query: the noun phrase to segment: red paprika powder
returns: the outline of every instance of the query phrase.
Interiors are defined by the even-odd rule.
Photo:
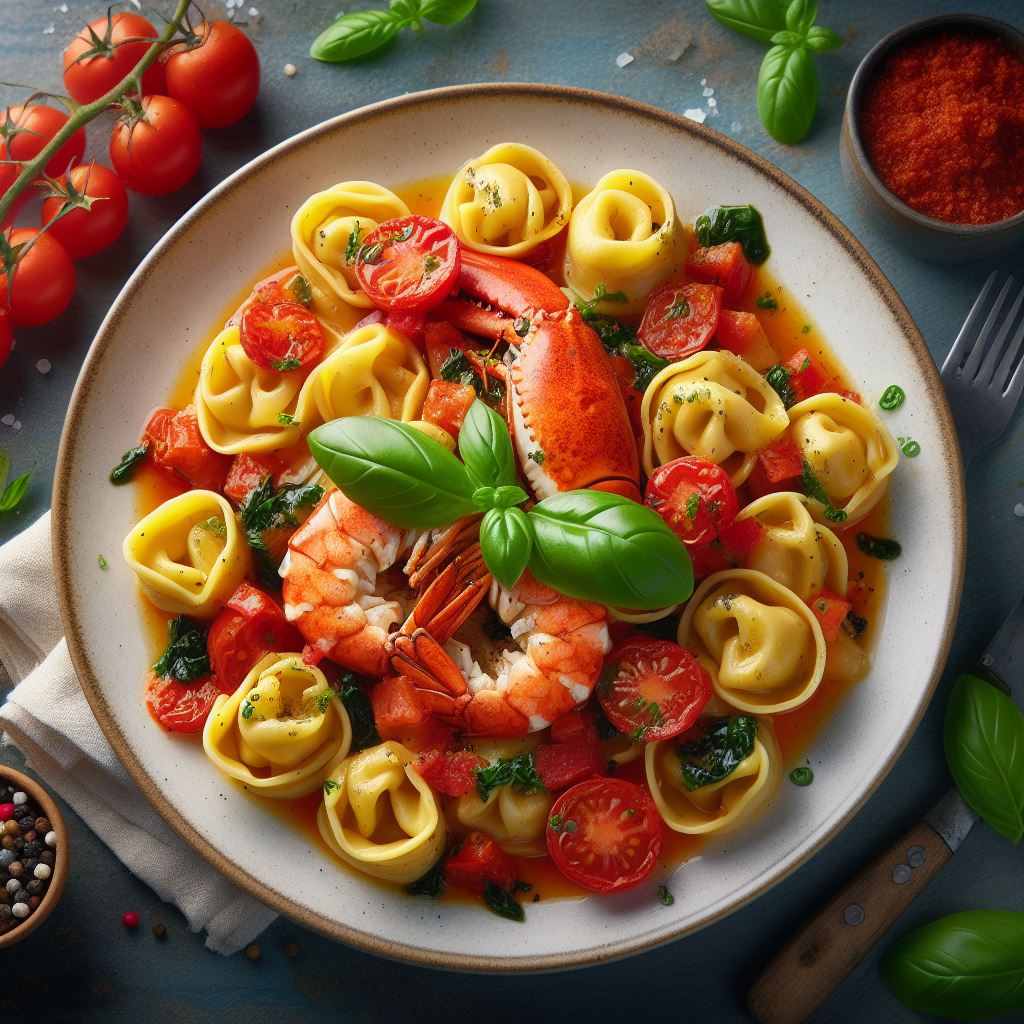
[[[918,212],[944,221],[963,224],[985,224],[1008,218],[1024,210],[1024,61],[999,37],[985,32],[944,30],[916,38],[896,48],[882,63],[866,87],[860,117],[861,136],[874,169],[889,190]]]

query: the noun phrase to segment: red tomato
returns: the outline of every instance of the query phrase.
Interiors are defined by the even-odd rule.
[[[659,514],[682,541],[689,546],[697,546],[708,542],[718,535],[719,531],[733,521],[739,510],[738,497],[727,472],[721,467],[699,457],[685,456],[658,467],[648,481],[645,494],[645,503]]]
[[[418,725],[426,720],[429,713],[412,682],[409,678],[403,675],[384,677],[370,689],[369,695],[377,730],[382,739],[398,739],[408,727]]]
[[[802,401],[813,396],[829,390],[830,384],[829,379],[819,366],[812,361],[806,349],[800,349],[787,361],[783,365],[790,373],[789,383],[795,394],[797,401]]]
[[[721,347],[742,357],[755,348],[765,343],[767,339],[763,326],[753,313],[721,309],[714,341]]]
[[[638,742],[650,742],[666,739],[685,731],[698,717],[713,693],[709,675],[689,651],[669,641],[650,636],[635,635],[615,645],[605,663],[611,671],[605,673],[597,688],[598,699],[610,722],[618,729]]]
[[[723,301],[728,304],[735,304],[739,302],[751,278],[753,268],[744,253],[740,243],[733,241],[698,249],[687,258],[685,264],[685,272],[697,281],[720,286],[723,290]]]
[[[69,179],[73,189],[90,199],[90,209],[77,208],[55,220],[66,201],[57,195],[45,199],[42,208],[42,224],[54,223],[48,229],[49,233],[64,245],[69,254],[76,259],[93,255],[109,247],[122,233],[128,221],[128,202],[126,190],[120,178],[108,168],[93,161],[88,165],[80,165],[58,180],[60,185],[66,191]]]
[[[316,318],[306,307],[296,302],[287,301],[274,304],[255,303],[243,311],[240,324],[241,345],[249,358],[259,366],[280,372],[289,372],[314,364],[320,359],[325,345],[324,332]]]
[[[775,484],[799,477],[803,469],[803,455],[792,440],[788,436],[783,436],[758,452],[758,460],[769,482]]]
[[[424,340],[426,323],[425,316],[421,313],[414,311],[389,310],[384,321],[387,328],[403,335],[411,341],[418,345],[422,345]]]
[[[755,518],[751,517],[746,519],[738,519],[728,526],[722,529],[718,538],[709,544],[700,547],[689,549],[694,577],[700,579],[717,572],[738,566],[759,542],[764,530]]]
[[[0,368],[3,365],[13,348],[14,339],[13,336],[13,328],[9,312],[4,308],[0,308]]]
[[[251,491],[261,485],[266,476],[273,476],[278,468],[278,462],[271,456],[258,457],[247,453],[240,453],[234,457],[223,488],[223,493],[239,507]]]
[[[431,715],[423,722],[407,726],[394,731],[392,738],[399,742],[409,750],[424,755],[446,750],[452,746],[454,739],[452,728]]]
[[[608,763],[600,745],[595,728],[591,722],[590,733],[565,741],[539,745],[535,753],[535,768],[549,793],[554,793],[592,777],[607,775]]]
[[[450,356],[453,349],[467,351],[467,345],[461,333],[450,323],[446,321],[432,321],[425,324],[424,335],[427,358],[432,378],[440,378],[441,368]]]
[[[260,63],[255,47],[244,33],[234,25],[223,21],[201,23],[186,42],[174,45],[160,58],[165,68],[167,94],[183,103],[191,112],[202,129],[223,128],[241,119],[254,106],[260,86]]]
[[[230,457],[213,451],[206,443],[200,432],[194,407],[190,405],[184,411],[158,407],[151,415],[143,431],[143,441],[148,442],[148,455],[156,469],[182,476],[195,487],[219,491],[223,488],[231,463]]]
[[[701,350],[712,340],[719,322],[722,289],[714,285],[698,284],[681,285],[669,283],[656,290],[649,298],[638,332],[638,341],[655,354],[671,360],[680,360]]]
[[[651,797],[637,785],[619,779],[604,777],[579,783],[558,797],[552,808],[546,829],[546,841],[549,854],[558,870],[573,882],[597,892],[609,892],[632,888],[647,879],[655,869],[661,850],[661,820]]]
[[[847,615],[853,608],[852,602],[827,590],[823,590],[807,600],[808,605],[821,627],[826,642],[831,643],[837,639],[840,628]]]
[[[376,306],[390,310],[426,310],[444,300],[456,285],[461,265],[460,244],[452,229],[441,221],[428,217],[413,215],[383,222],[365,236],[356,258],[355,269],[358,282]]]
[[[201,138],[195,120],[184,105],[169,97],[159,95],[143,96],[140,114],[126,113],[116,124],[110,140],[110,156],[115,169],[128,187],[143,194],[157,196],[169,194],[183,187],[194,175],[199,168],[201,156]]]
[[[38,326],[52,321],[66,309],[74,295],[76,276],[72,260],[62,245],[47,233],[37,236],[36,229],[20,228],[9,232],[8,241],[13,246],[30,243],[22,252],[13,273],[13,283],[9,290],[7,274],[0,275],[0,307],[10,309],[13,326]]]
[[[449,857],[444,866],[444,873],[446,882],[468,890],[480,896],[484,895],[486,882],[490,882],[509,893],[515,885],[515,866],[511,857],[503,851],[494,839],[474,830],[466,837],[458,851]]]
[[[38,103],[12,105],[7,110],[7,145],[11,159],[23,162],[31,161],[68,122],[69,116],[66,112]],[[44,167],[45,172],[53,177],[65,172],[71,164],[81,162],[85,148],[85,129],[79,129],[60,148]],[[16,168],[18,174],[22,169]]]
[[[467,751],[446,751],[432,750],[421,756],[413,767],[434,791],[450,797],[460,797],[472,791],[476,784],[475,768],[487,766],[488,762],[485,758]]]
[[[457,439],[462,424],[473,402],[476,398],[476,393],[472,385],[435,379],[431,381],[423,406],[422,417],[425,421],[443,429]]]
[[[194,733],[202,730],[215,701],[224,691],[219,688],[215,677],[205,676],[188,683],[167,679],[161,679],[153,676],[147,684],[145,701],[153,718],[170,731],[182,733]]]
[[[20,167],[14,163],[6,162],[10,160],[5,143],[0,142],[0,198],[4,195],[17,178],[21,171]],[[9,219],[13,219],[13,210],[8,210],[2,226],[6,227]]]
[[[120,12],[96,20],[81,30],[64,51],[64,84],[69,95],[80,104],[87,104],[103,96],[129,74],[158,35],[153,25],[140,14]],[[164,77],[160,61],[155,61],[142,76],[142,93],[162,93]]]

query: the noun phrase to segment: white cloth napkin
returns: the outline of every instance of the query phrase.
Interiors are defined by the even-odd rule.
[[[32,768],[61,796],[134,874],[147,883],[161,899],[177,904],[193,931],[207,931],[206,947],[227,956],[245,947],[276,917],[274,912],[233,885],[188,845],[164,821],[127,774],[96,721],[72,666],[57,608],[50,550],[50,513],[0,549],[0,660],[17,686],[0,709],[3,743],[12,743],[23,752]]]

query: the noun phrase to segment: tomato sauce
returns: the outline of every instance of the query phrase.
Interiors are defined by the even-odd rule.
[[[865,90],[859,128],[871,163],[886,186],[913,209],[936,219],[959,224],[986,224],[1009,218],[1024,210],[1024,60],[999,37],[979,31],[938,31],[904,43],[883,61]]]

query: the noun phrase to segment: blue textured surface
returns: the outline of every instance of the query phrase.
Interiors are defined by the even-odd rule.
[[[463,25],[402,38],[383,58],[356,66],[320,66],[305,56],[312,39],[346,3],[252,0],[262,16],[251,27],[264,64],[264,87],[256,110],[235,127],[204,135],[205,157],[199,177],[182,193],[156,201],[132,196],[132,227],[108,255],[79,264],[79,288],[70,310],[50,327],[20,333],[18,349],[0,372],[0,415],[14,413],[22,430],[0,425],[0,445],[10,452],[15,468],[37,467],[29,497],[19,512],[0,519],[1,541],[45,511],[63,416],[78,368],[106,308],[141,257],[180,214],[217,182],[265,148],[329,116],[400,93],[461,82],[504,80],[560,82],[631,96],[677,111],[707,107],[700,80],[714,89],[718,113],[706,123],[767,156],[832,208],[865,244],[906,302],[938,361],[944,356],[991,264],[940,267],[907,256],[884,240],[854,207],[839,174],[838,135],[845,89],[860,58],[882,34],[915,17],[946,10],[970,10],[1024,25],[1019,2],[820,0],[821,20],[847,37],[845,49],[817,60],[822,82],[820,110],[811,137],[797,148],[777,145],[760,130],[753,101],[760,45],[725,32],[696,0],[485,0]],[[699,933],[641,957],[582,972],[531,978],[458,977],[381,961],[327,941],[293,922],[277,921],[260,940],[262,959],[221,958],[206,951],[173,908],[160,904],[70,812],[74,856],[73,877],[50,923],[0,958],[0,1009],[24,1007],[46,1021],[263,1021],[434,1021],[460,1017],[525,1022],[586,1014],[596,1020],[691,1016],[708,1024],[744,1020],[744,993],[752,976],[805,914],[931,805],[948,783],[941,751],[941,715],[954,672],[947,672],[933,706],[888,780],[842,834],[800,871],[741,912]],[[967,584],[951,665],[956,670],[971,662],[1019,594],[1024,571],[1023,522],[1012,511],[1024,497],[1024,420],[1019,416],[999,448],[979,457],[970,475]],[[982,825],[899,923],[893,934],[952,910],[981,906],[1024,910],[1019,850]],[[65,15],[53,0],[5,0],[0,15],[0,62],[3,78],[58,89],[60,50],[83,17],[97,17],[103,4],[71,2]],[[875,954],[864,962],[812,1019],[819,1024],[856,1024],[868,1020],[899,1024],[920,1019],[892,1000],[878,979]],[[131,935],[120,926],[120,912],[138,908],[144,926]],[[169,938],[158,944],[147,926],[164,920]],[[1024,272],[1024,254],[1000,262],[1005,269]],[[620,70],[614,58],[626,50],[636,61]],[[41,356],[54,364],[46,377],[34,368]],[[287,959],[281,946],[294,940],[301,950]],[[295,79],[281,72],[288,61],[299,68]],[[0,759],[16,765],[19,756],[6,749]]]

